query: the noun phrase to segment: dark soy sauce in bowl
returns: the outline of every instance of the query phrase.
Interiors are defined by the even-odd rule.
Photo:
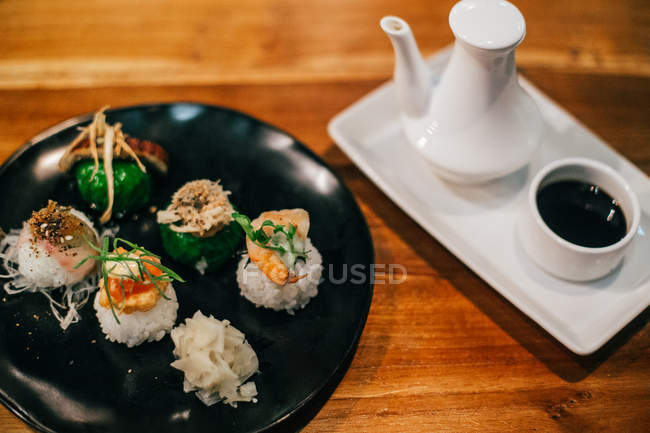
[[[537,192],[537,206],[542,219],[551,230],[564,239],[579,246],[594,248],[605,247],[616,243],[626,235],[627,225],[625,217],[616,200],[598,186],[588,183],[572,180],[564,180],[545,185]]]

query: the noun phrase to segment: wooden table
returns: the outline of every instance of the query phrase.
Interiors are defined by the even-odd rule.
[[[470,271],[391,202],[343,154],[326,134],[326,123],[335,114],[391,76],[393,61],[391,46],[377,25],[383,14],[397,14],[410,21],[424,54],[432,53],[453,41],[446,17],[454,1],[406,0],[233,0],[97,1],[5,0],[0,2],[0,162],[40,130],[77,114],[92,111],[107,103],[117,106],[154,101],[193,100],[229,106],[251,114],[291,132],[324,158],[352,189],[371,227],[378,264],[401,263],[408,269],[408,281],[399,285],[377,285],[366,328],[350,370],[325,406],[305,430],[310,432],[421,431],[580,431],[642,432],[650,429],[650,337],[647,310],[595,355],[583,358],[573,355]],[[645,0],[612,1],[608,0],[553,1],[518,0],[518,5],[527,19],[527,36],[516,59],[523,74],[638,166],[650,174],[650,8]],[[0,407],[0,431],[25,432],[30,430],[5,409]]]

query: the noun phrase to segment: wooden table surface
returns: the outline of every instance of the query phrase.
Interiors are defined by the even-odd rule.
[[[504,299],[404,214],[351,163],[326,134],[326,123],[334,115],[391,76],[393,63],[391,46],[377,25],[383,14],[398,14],[411,23],[423,53],[430,54],[453,41],[446,17],[454,1],[406,0],[171,0],[51,1],[1,0],[0,5],[0,162],[39,131],[76,114],[92,111],[107,103],[114,106],[157,101],[191,100],[224,105],[246,112],[291,132],[327,161],[355,194],[371,228],[378,264],[401,263],[408,269],[408,281],[398,285],[377,285],[368,321],[350,369],[330,399],[304,431],[313,432],[419,431],[488,432],[516,431],[641,432],[650,429],[650,339],[647,310],[597,353],[586,358],[573,355]],[[527,36],[516,57],[522,73],[640,168],[650,174],[650,6],[646,0],[612,0],[550,1],[521,0],[516,1],[527,20]],[[14,433],[31,431],[3,407],[0,411],[0,431]]]

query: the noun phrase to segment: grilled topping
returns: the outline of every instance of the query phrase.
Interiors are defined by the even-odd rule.
[[[124,133],[126,142],[135,155],[137,155],[140,161],[149,165],[162,174],[166,174],[168,170],[168,165],[169,157],[167,151],[159,145],[151,141],[128,136]],[[85,138],[76,144],[74,149],[65,155],[59,162],[59,169],[63,172],[69,171],[79,161],[93,158],[90,148],[90,142],[89,138]],[[114,159],[129,160],[135,160],[124,148],[116,146],[113,157]],[[98,153],[98,158],[103,158],[103,152]],[[122,125],[114,124],[116,128]],[[99,142],[103,143],[103,137]]]

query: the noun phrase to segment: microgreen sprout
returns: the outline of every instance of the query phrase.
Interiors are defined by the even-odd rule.
[[[291,224],[285,225],[276,225],[272,220],[265,220],[257,230],[252,226],[250,218],[243,214],[235,212],[232,215],[233,219],[240,225],[250,240],[258,246],[278,252],[282,256],[287,255],[288,267],[293,270],[296,260],[300,259],[305,260],[307,256],[307,251],[297,251],[295,247],[294,240],[296,232],[296,226]],[[287,239],[287,247],[280,244],[275,237],[266,233],[265,228],[268,227],[272,228],[272,235],[281,234]]]
[[[151,283],[165,300],[171,300],[164,293],[159,284],[163,282],[168,283],[174,281],[185,282],[177,273],[153,259],[160,260],[159,256],[142,247],[122,238],[113,238],[113,251],[109,253],[109,238],[104,238],[100,248],[84,237],[86,241],[98,254],[88,256],[76,264],[75,268],[79,268],[89,260],[95,260],[101,262],[101,272],[103,279],[103,288],[106,292],[113,315],[118,324],[120,324],[109,288],[109,273],[114,273],[118,266],[127,273],[119,274],[119,281],[122,294],[122,303],[125,299],[124,279],[130,279],[137,283]],[[146,265],[152,266],[162,273],[155,277]],[[128,266],[129,262],[136,264],[137,274]],[[111,265],[110,269],[107,268],[107,263]]]

